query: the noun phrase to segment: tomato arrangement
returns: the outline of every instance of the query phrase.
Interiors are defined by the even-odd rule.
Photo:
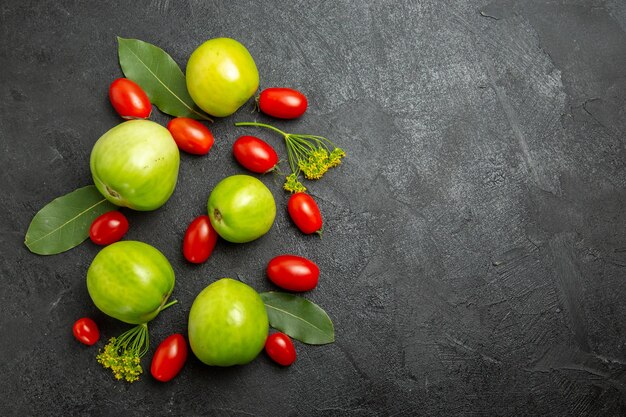
[[[177,333],[171,335],[161,342],[157,348],[152,359],[151,366],[151,374],[157,381],[166,382],[174,378],[182,369],[187,359],[188,351],[187,344],[183,335]]]
[[[140,211],[155,210],[167,202],[177,185],[181,151],[196,155],[207,155],[216,140],[204,124],[194,119],[210,120],[202,111],[219,118],[233,114],[257,92],[259,84],[258,68],[248,50],[236,40],[218,37],[203,43],[190,56],[184,77],[177,81],[161,80],[160,93],[143,82],[144,89],[129,78],[118,78],[109,85],[109,99],[116,112],[126,121],[104,133],[94,144],[90,157],[90,168],[95,187],[91,186],[96,198],[107,204],[96,191],[112,204]],[[270,359],[283,366],[294,364],[297,354],[290,335],[305,343],[321,344],[334,342],[332,322],[320,308],[302,297],[274,291],[262,294],[237,279],[223,278],[210,284],[196,296],[187,317],[189,348],[202,363],[215,366],[229,366],[251,362],[264,348]],[[99,216],[89,226],[88,235],[93,243],[104,246],[90,264],[86,278],[87,291],[95,306],[106,315],[135,326],[109,341],[96,357],[99,363],[111,370],[117,379],[133,382],[142,374],[141,359],[149,350],[148,323],[178,301],[169,301],[175,282],[175,270],[162,252],[148,244],[131,240],[121,241],[129,229],[128,218],[114,209]],[[276,202],[272,193],[262,180],[249,175],[231,175],[218,182],[208,196],[207,213],[197,217],[188,225],[183,237],[182,252],[185,259],[194,264],[206,262],[213,253],[219,237],[234,244],[257,240],[270,231],[276,217]],[[289,216],[300,231],[306,234],[321,233],[323,225],[320,209],[299,179],[301,175],[308,180],[319,180],[328,169],[339,165],[344,151],[322,136],[288,133],[264,123],[240,122],[234,125],[268,128],[284,137],[291,174],[286,176],[283,188],[292,193],[286,206]],[[278,287],[291,292],[312,291],[319,283],[320,268],[311,259],[284,253],[268,261],[266,273],[269,280]],[[264,174],[272,171],[280,175],[279,157],[273,146],[258,137],[248,135],[239,137],[232,145],[233,156],[240,165],[253,173]],[[266,115],[280,119],[294,119],[302,116],[308,108],[308,98],[296,89],[273,87],[262,90],[257,99],[258,109]],[[181,372],[188,357],[188,345],[183,334],[174,333],[159,344],[152,358],[150,372],[157,381],[168,382]],[[84,316],[73,324],[73,336],[82,343],[91,346],[98,342],[101,331],[92,319]],[[173,116],[166,128],[151,120],[152,100],[160,110]],[[163,105],[163,87],[176,99]],[[306,314],[328,322],[315,328],[319,321],[306,321]],[[121,55],[121,42],[137,41],[118,38],[120,45],[120,64],[127,75]],[[99,211],[91,211],[92,219],[111,206],[100,206]],[[160,52],[151,49],[149,60],[158,60]],[[270,326],[285,331],[268,335]],[[294,331],[288,320],[299,320]],[[307,332],[306,323],[314,327]]]
[[[152,107],[149,99],[147,95],[141,87],[131,80],[124,78],[119,78],[112,82],[109,89],[109,97],[112,105],[117,113],[124,119],[146,119],[150,117]]]
[[[263,174],[271,171],[275,169],[278,163],[279,159],[277,154],[273,147],[266,142],[254,136],[240,136],[233,144],[233,153],[236,160],[245,168],[253,172]]]
[[[103,214],[94,220],[90,227],[89,235],[92,242],[99,245],[108,245],[118,241],[125,235],[129,228],[129,224],[127,219],[120,211],[111,211]]]
[[[307,109],[308,103],[306,96],[300,92],[296,90],[288,88],[274,88],[265,88],[259,96],[258,102],[259,108],[263,113],[276,118],[285,119],[292,119],[297,118],[303,115]]]
[[[318,282],[320,272],[318,266],[313,262],[306,258],[294,255],[281,255],[271,259],[267,267],[267,276],[274,284],[282,288],[290,291],[299,292],[309,291],[316,287]]]
[[[99,340],[100,336],[99,329],[97,325],[92,319],[87,317],[84,317],[79,319],[74,323],[73,328],[73,334],[77,340],[86,345],[90,346],[95,344]]]
[[[309,194],[303,193],[293,193],[288,202],[288,213],[295,224],[304,234],[321,233],[323,222],[320,210],[315,201]]]
[[[265,350],[269,357],[277,363],[283,366],[289,366],[295,362],[296,358],[296,351],[292,341],[285,333],[277,332],[270,335],[265,342]]]
[[[214,143],[214,137],[208,128],[201,123],[193,119],[184,117],[178,117],[173,119],[168,123],[167,128],[170,132],[179,149],[191,154],[204,155],[208,153]]]
[[[209,216],[203,215],[193,220],[188,227],[184,236],[183,245],[183,252],[184,256],[188,261],[196,264],[205,262],[210,256],[217,242],[218,235],[211,224]]]

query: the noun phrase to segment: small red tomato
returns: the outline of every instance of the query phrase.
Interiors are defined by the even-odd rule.
[[[285,366],[291,365],[296,359],[296,353],[295,348],[290,338],[285,334],[280,332],[276,332],[267,337],[265,344],[265,349],[270,358],[279,364]]]
[[[199,155],[203,155],[208,153],[214,143],[214,137],[208,128],[200,122],[190,118],[178,117],[173,119],[168,123],[167,127],[179,148],[187,153]]]
[[[218,235],[212,226],[208,215],[202,215],[193,220],[186,230],[183,242],[183,252],[184,256],[189,262],[196,263],[201,263],[206,261],[211,254],[216,244]]]
[[[129,229],[129,224],[127,218],[120,212],[115,210],[103,214],[94,220],[90,227],[89,236],[93,243],[100,245],[107,245],[119,241]]]
[[[87,317],[83,317],[76,321],[73,326],[73,333],[76,339],[82,343],[86,345],[90,346],[96,343],[99,339],[100,335],[98,327],[95,322],[91,319]]]
[[[318,266],[313,262],[306,258],[294,255],[281,255],[271,259],[267,267],[267,274],[269,279],[276,285],[284,289],[291,291],[299,292],[311,290],[317,286],[320,271]]]
[[[233,144],[233,153],[235,158],[242,166],[251,171],[257,173],[266,173],[274,169],[278,161],[278,156],[273,147],[264,141],[254,136],[240,136]]]
[[[120,78],[113,81],[109,88],[109,97],[112,104],[117,113],[124,119],[147,119],[151,115],[152,107],[149,98],[142,88],[130,79]]]
[[[258,101],[260,110],[264,113],[270,116],[283,119],[293,119],[302,116],[306,111],[308,104],[307,99],[303,94],[296,90],[288,88],[267,88],[261,92]]]
[[[292,194],[288,202],[288,211],[291,218],[299,229],[306,234],[311,234],[316,232],[321,233],[322,225],[323,225],[321,213],[314,199],[308,194],[300,192]]]
[[[176,333],[169,336],[157,347],[151,363],[151,373],[154,378],[162,382],[167,382],[176,376],[182,370],[187,358],[187,344],[184,337],[180,334]]]

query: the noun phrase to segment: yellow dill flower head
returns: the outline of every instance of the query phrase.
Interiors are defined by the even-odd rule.
[[[124,380],[128,382],[133,382],[138,380],[143,371],[141,364],[141,357],[147,350],[147,326],[143,325],[139,325],[122,334],[119,338],[111,338],[103,350],[100,351],[96,358],[99,363],[106,369],[110,369],[117,380]],[[135,343],[138,339],[143,341],[139,344]]]
[[[111,338],[109,342],[97,356],[97,361],[106,369],[110,369],[117,380],[125,379],[128,382],[133,382],[139,379],[139,375],[143,372],[140,362],[140,358],[134,352],[126,350],[117,345],[117,338]]]
[[[329,169],[328,161],[329,155],[327,151],[323,148],[319,148],[309,153],[307,160],[300,160],[298,163],[299,167],[303,173],[305,178],[310,179],[320,179],[325,173]]]
[[[328,157],[328,159],[327,164],[329,168],[337,166],[341,163],[341,158],[345,157],[346,155],[345,151],[343,149],[335,147]]]
[[[306,191],[306,187],[299,181],[296,174],[292,173],[286,177],[286,180],[283,187],[285,190],[293,193],[302,192]]]
[[[316,149],[316,150],[312,152],[309,158],[310,160],[312,159],[317,162],[320,163],[325,163],[325,162],[328,157],[328,151],[321,147]]]
[[[320,179],[328,169],[327,165],[317,164],[302,164],[301,169],[303,173],[305,178],[310,179]]]

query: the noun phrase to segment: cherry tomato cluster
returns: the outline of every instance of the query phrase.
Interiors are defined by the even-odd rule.
[[[146,119],[150,117],[152,107],[148,96],[140,86],[131,80],[124,78],[118,78],[110,85],[109,92],[109,97],[112,105],[117,113],[124,119]],[[190,118],[182,117],[178,117],[173,119],[168,123],[167,128],[170,132],[179,149],[191,154],[202,155],[207,154],[211,148],[214,142],[214,137],[207,127],[200,122]]]
[[[266,173],[276,170],[278,162],[278,156],[273,147],[264,141],[254,136],[242,136],[233,143],[233,153],[236,160],[245,168],[256,173]],[[260,93],[258,100],[259,109],[264,113],[275,118],[288,119],[298,118],[304,114],[308,105],[307,99],[303,94],[296,90],[288,88],[267,88]],[[295,224],[304,234],[321,233],[322,227],[322,217],[319,208],[311,196],[304,193],[296,193],[291,196],[288,205],[288,213]]]
[[[276,285],[286,290],[297,292],[309,291],[316,287],[319,279],[319,268],[315,263],[305,258],[294,255],[281,255],[272,259],[267,266],[267,277]],[[253,172],[262,174],[277,170],[278,156],[273,147],[259,138],[252,136],[241,136],[233,143],[233,154],[238,163]],[[270,116],[283,119],[292,119],[302,116],[306,110],[308,102],[305,96],[296,90],[285,88],[269,88],[262,91],[258,99],[259,110]],[[316,233],[321,234],[323,223],[321,213],[314,199],[308,194],[302,192],[292,194],[288,202],[288,212],[292,220],[299,230],[306,234]],[[265,349],[269,357],[277,363],[284,366],[290,366],[296,359],[296,351],[292,341],[286,334],[278,332],[270,335],[266,340]]]

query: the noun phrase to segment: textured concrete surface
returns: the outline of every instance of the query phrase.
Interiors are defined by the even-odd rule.
[[[0,415],[15,415],[300,415],[304,416],[479,415],[626,416],[626,3],[621,0],[506,0],[494,2],[465,0],[284,2],[204,1],[100,2],[9,0],[0,3],[0,103],[1,231]],[[251,105],[212,126],[217,144],[207,157],[183,156],[178,187],[166,207],[151,213],[126,212],[132,225],[127,237],[151,243],[168,255],[178,276],[174,296],[181,302],[151,323],[152,349],[143,363],[146,367],[157,343],[171,333],[185,331],[187,314],[196,293],[220,276],[238,277],[261,291],[272,288],[262,273],[268,259],[286,251],[313,258],[323,270],[319,287],[307,296],[327,310],[335,324],[337,342],[326,346],[297,345],[298,361],[289,369],[278,368],[263,354],[248,366],[213,370],[191,357],[181,375],[164,385],[147,376],[133,386],[117,382],[94,361],[97,348],[80,346],[71,335],[72,322],[85,314],[97,320],[105,339],[120,333],[126,326],[99,313],[86,294],[85,273],[98,248],[89,243],[50,258],[33,255],[21,243],[33,214],[50,200],[91,182],[87,158],[97,137],[120,121],[107,101],[107,87],[120,73],[115,49],[117,36],[139,38],[165,48],[182,67],[197,44],[216,35],[237,38],[249,48],[261,72],[261,86],[292,86],[308,93],[311,108],[301,120],[276,124],[290,130],[325,135],[348,151],[346,162],[310,188],[322,209],[327,227],[323,240],[298,234],[285,212],[287,197],[273,177],[263,177],[282,208],[269,235],[245,246],[220,243],[210,261],[198,267],[185,263],[179,250],[186,225],[204,210],[209,191],[224,176],[242,172],[229,153],[232,142],[241,134],[259,134],[283,152],[278,136],[233,127],[231,122],[266,118],[250,113]],[[156,111],[152,119],[164,124],[170,119]]]

